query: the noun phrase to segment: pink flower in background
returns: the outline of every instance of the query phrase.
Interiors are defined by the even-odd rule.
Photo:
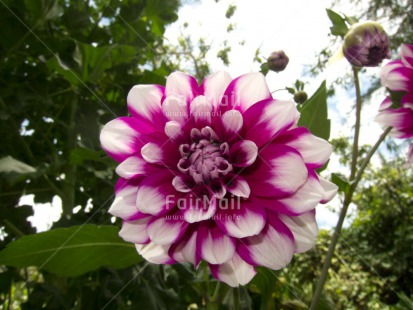
[[[250,73],[232,80],[226,72],[219,72],[207,77],[200,86],[194,78],[183,73],[177,72],[168,76],[165,88],[158,85],[137,85],[129,92],[127,100],[131,117],[120,117],[106,124],[101,133],[101,144],[108,154],[120,163],[116,170],[120,178],[115,189],[117,196],[108,212],[123,219],[120,235],[124,240],[135,243],[138,252],[148,261],[159,264],[171,264],[177,262],[189,262],[197,266],[201,260],[205,260],[216,278],[234,287],[248,283],[256,273],[253,266],[263,266],[273,269],[280,269],[289,263],[294,253],[307,251],[315,244],[317,233],[314,210],[318,203],[329,201],[337,192],[335,185],[318,177],[315,171],[327,161],[331,153],[331,144],[311,134],[306,128],[296,126],[300,116],[293,102],[273,99],[262,74]]]
[[[398,138],[413,138],[413,45],[402,44],[400,51],[400,60],[391,61],[382,68],[381,73],[381,82],[383,86],[394,92],[398,92],[401,97],[400,102],[392,102],[391,98],[386,98],[382,103],[379,109],[379,113],[376,117],[376,121],[380,124],[386,127],[392,126],[393,128],[390,133],[391,136]],[[413,147],[411,146],[408,153],[408,162],[413,164]]]

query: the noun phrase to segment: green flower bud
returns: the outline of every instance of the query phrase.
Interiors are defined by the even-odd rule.
[[[267,61],[269,70],[271,70],[277,72],[283,71],[286,67],[289,61],[289,59],[285,53],[283,53],[285,52],[281,50],[279,51],[272,52]]]
[[[302,91],[299,91],[294,94],[294,98],[293,98],[296,103],[301,104],[302,104],[307,100],[308,96],[306,92]]]

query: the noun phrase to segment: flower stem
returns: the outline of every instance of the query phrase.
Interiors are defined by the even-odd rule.
[[[357,186],[361,179],[362,175],[370,160],[378,148],[392,128],[388,127],[381,135],[375,144],[369,152],[366,157],[363,161],[358,172],[354,177],[354,180],[352,184],[348,193],[346,193],[339,219],[334,232],[331,242],[329,246],[328,252],[324,262],[321,274],[317,282],[317,286],[313,296],[312,302],[309,310],[317,309],[317,305],[321,296],[322,291],[326,280],[331,263],[332,258],[339,238],[341,229],[349,206],[352,200],[353,195]]]
[[[234,310],[239,310],[239,287],[237,287],[233,289],[233,298]]]
[[[358,68],[352,66],[356,93],[356,117],[354,135],[353,146],[351,166],[351,171],[349,180],[352,181],[354,178],[356,173],[357,167],[358,154],[359,138],[360,129],[361,111],[361,107],[362,103],[361,100],[361,96],[360,85],[358,75]]]

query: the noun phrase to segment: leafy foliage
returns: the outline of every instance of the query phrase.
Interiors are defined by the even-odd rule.
[[[73,226],[69,228],[64,228],[56,229],[33,235],[24,236],[12,243],[4,250],[0,254],[0,264],[17,267],[38,266],[58,275],[65,276],[77,276],[100,267],[105,266],[116,268],[124,268],[138,263],[141,259],[137,254],[133,244],[127,243],[118,236],[118,229],[113,226],[104,226],[100,227],[89,224],[79,226]]]

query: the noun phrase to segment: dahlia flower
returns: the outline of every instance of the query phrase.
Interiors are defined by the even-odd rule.
[[[400,60],[391,61],[382,68],[380,76],[382,85],[390,90],[401,94],[401,98],[400,102],[393,102],[390,98],[386,98],[382,103],[379,109],[379,112],[375,120],[380,124],[386,127],[393,127],[390,133],[391,136],[398,138],[413,138],[413,45],[402,44],[400,51]],[[408,163],[413,163],[413,145],[411,145],[408,154]]]
[[[317,233],[314,207],[331,199],[337,190],[335,185],[320,178],[315,171],[327,161],[332,150],[329,143],[313,135],[305,128],[297,126],[299,114],[293,102],[273,99],[262,74],[250,73],[232,80],[226,72],[219,72],[209,76],[199,86],[194,77],[176,71],[167,78],[166,87],[155,85],[136,85],[128,94],[127,103],[131,117],[120,117],[103,126],[100,138],[102,146],[111,157],[120,163],[116,170],[120,178],[115,187],[116,196],[109,212],[123,220],[120,236],[127,241],[136,244],[136,249],[147,261],[158,264],[171,264],[177,262],[188,262],[197,266],[202,259],[208,263],[213,276],[233,287],[247,284],[256,273],[253,266],[263,266],[274,269],[280,269],[290,262],[294,253],[306,251],[315,244]]]
[[[347,60],[354,66],[358,67],[369,66],[367,67],[378,66],[384,58],[390,58],[389,39],[383,28],[379,23],[372,21],[367,21],[355,24],[352,26],[344,38],[343,53]]]

